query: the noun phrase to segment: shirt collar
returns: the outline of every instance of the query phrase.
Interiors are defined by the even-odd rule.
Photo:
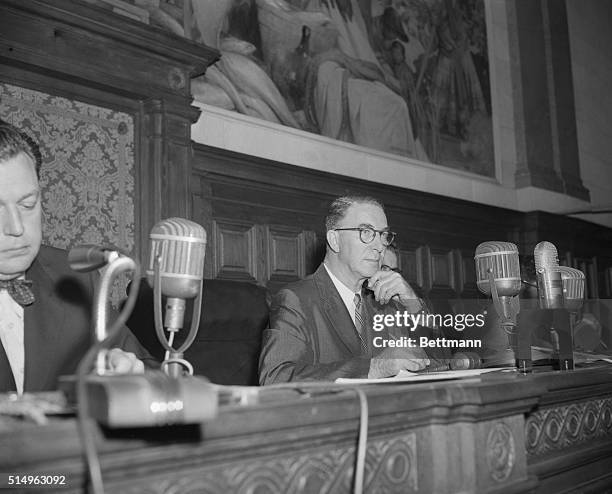
[[[354,317],[354,301],[355,293],[361,293],[359,292],[354,292],[350,289],[334,275],[324,262],[323,264],[332,282],[336,288],[344,303],[352,317]]]
[[[24,280],[26,277],[25,273],[26,272],[22,273],[18,276],[14,278],[11,279],[18,280]],[[11,281],[9,280],[4,280],[7,281]]]

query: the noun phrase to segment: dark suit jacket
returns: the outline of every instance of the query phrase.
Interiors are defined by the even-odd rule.
[[[33,281],[33,290],[36,300],[33,304],[24,308],[24,330],[25,364],[24,391],[47,391],[56,389],[58,376],[73,374],[79,362],[93,341],[93,327],[92,320],[94,279],[91,275],[77,273],[71,270],[68,264],[66,251],[50,247],[42,246],[39,254],[26,274],[26,278]],[[126,328],[111,345],[134,353],[149,366],[156,363]],[[2,345],[0,343],[0,392],[14,391],[16,387],[8,359]]]
[[[273,299],[270,317],[270,328],[264,331],[259,370],[260,384],[305,380],[334,380],[339,377],[366,378],[369,371],[370,360],[374,352],[372,341],[374,336],[384,336],[384,332],[374,332],[372,326],[374,313],[393,313],[397,309],[391,304],[383,307],[375,302],[372,292],[365,291],[363,300],[365,312],[366,333],[363,338],[368,347],[365,351],[361,347],[357,331],[346,307],[325,268],[322,264],[315,273],[280,290]]]

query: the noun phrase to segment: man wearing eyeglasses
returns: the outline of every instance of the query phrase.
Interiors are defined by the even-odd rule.
[[[273,300],[270,318],[270,329],[265,331],[260,362],[260,384],[308,380],[334,380],[339,377],[372,378],[392,376],[403,370],[418,371],[431,363],[421,348],[374,348],[374,337],[380,335],[373,328],[373,317],[378,314],[393,314],[399,310],[415,313],[422,309],[421,303],[410,286],[398,272],[381,270],[381,262],[387,247],[394,240],[395,234],[390,231],[382,204],[374,198],[358,196],[344,196],[333,200],[326,218],[326,234],[327,246],[325,259],[315,273],[280,290]]]

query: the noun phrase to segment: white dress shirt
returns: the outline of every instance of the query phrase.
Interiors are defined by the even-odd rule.
[[[355,301],[354,303],[356,293],[361,296],[361,292],[354,292],[350,289],[335,276],[328,268],[325,264],[323,264],[332,281],[345,305],[352,319],[354,324],[356,324],[355,319]]]
[[[17,393],[23,394],[24,374],[24,311],[23,307],[13,300],[6,290],[0,290],[0,339],[8,358],[13,374],[16,385]]]

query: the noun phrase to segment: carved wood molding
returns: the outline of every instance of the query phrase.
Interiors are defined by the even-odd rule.
[[[540,456],[568,449],[577,445],[586,443],[594,440],[612,437],[612,397],[591,400],[538,410],[528,416],[525,425],[525,437],[527,454],[532,457]]]
[[[275,456],[247,462],[234,462],[221,465],[201,466],[178,472],[162,472],[157,475],[146,474],[145,478],[134,478],[127,482],[106,484],[110,491],[131,494],[141,493],[162,494],[193,493],[203,494],[236,493],[302,492],[311,493],[351,493],[355,456],[355,447],[340,447],[331,449],[323,448],[290,456]],[[374,493],[409,493],[418,491],[417,442],[415,432],[388,438],[368,441],[364,481],[364,491]]]
[[[69,75],[80,78],[88,85],[105,85],[140,97],[145,94],[161,97],[162,93],[177,94],[190,99],[189,77],[202,74],[208,65],[219,56],[215,50],[170,34],[80,1],[70,0],[31,0],[27,2],[3,0],[2,25],[5,21],[6,37],[0,41],[0,46],[6,45],[5,55],[20,63],[28,63],[35,71],[47,69],[56,71],[59,78]]]

